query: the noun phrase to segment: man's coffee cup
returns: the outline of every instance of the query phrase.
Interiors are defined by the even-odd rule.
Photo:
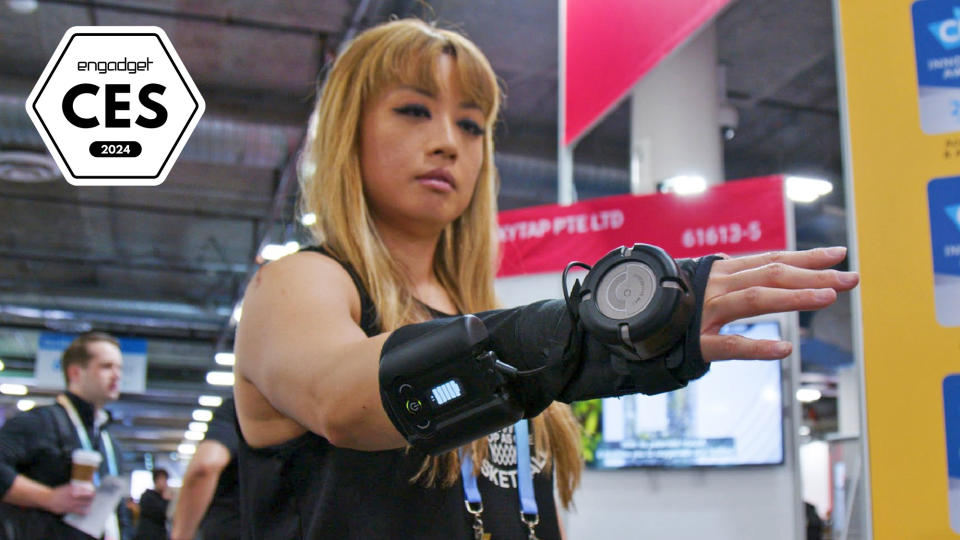
[[[99,452],[81,449],[77,449],[72,452],[71,484],[76,484],[93,485],[93,479],[95,473],[99,467],[102,460],[102,456]]]

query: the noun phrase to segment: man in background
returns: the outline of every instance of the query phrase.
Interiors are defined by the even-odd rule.
[[[137,506],[139,518],[137,528],[132,540],[165,540],[169,538],[166,527],[167,515],[167,508],[172,494],[168,486],[169,473],[165,469],[159,468],[153,470],[153,477],[154,487],[144,491]]]
[[[90,484],[71,483],[71,453],[78,448],[99,452],[103,457],[98,475],[117,474],[116,450],[105,428],[110,418],[103,405],[119,398],[122,358],[118,341],[107,333],[91,332],[77,337],[64,351],[61,362],[67,390],[59,395],[55,404],[32,409],[11,418],[0,429],[0,508],[0,539],[88,539],[92,537],[62,522],[63,515],[68,513],[85,514],[96,491]],[[116,516],[112,514],[107,527],[108,537],[117,535]]]
[[[230,540],[240,538],[237,462],[238,440],[234,402],[231,398],[224,401],[215,412],[203,441],[198,445],[183,477],[182,484],[174,512],[171,540],[186,540],[195,538],[199,527],[203,539]]]

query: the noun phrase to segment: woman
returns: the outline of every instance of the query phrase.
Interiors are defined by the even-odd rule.
[[[495,75],[481,52],[464,37],[412,19],[383,24],[360,34],[334,63],[314,113],[302,165],[302,192],[305,209],[319,216],[313,232],[323,248],[303,251],[263,267],[249,284],[236,340],[236,403],[242,437],[240,453],[241,509],[245,536],[260,538],[465,538],[489,532],[493,538],[561,537],[552,491],[555,480],[561,504],[568,505],[579,479],[578,429],[567,406],[553,401],[637,391],[640,386],[607,388],[602,380],[610,374],[592,342],[558,303],[535,304],[519,311],[480,313],[501,355],[536,374],[511,388],[530,423],[533,445],[530,458],[539,523],[521,517],[517,489],[525,460],[508,459],[523,448],[513,427],[504,428],[459,449],[434,457],[410,447],[381,401],[378,371],[404,341],[422,338],[433,318],[494,309],[496,174],[493,162],[493,131],[501,100]],[[817,270],[839,263],[844,253],[818,250],[703,263],[695,269],[702,274],[696,329],[693,341],[705,360],[729,358],[781,358],[790,353],[789,344],[716,335],[728,320],[766,312],[824,307],[856,282],[856,275]],[[474,478],[482,506],[468,503]],[[461,457],[470,459],[461,476]]]

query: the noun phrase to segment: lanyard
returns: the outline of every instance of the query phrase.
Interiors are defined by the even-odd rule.
[[[517,451],[517,478],[519,497],[521,508],[520,516],[521,520],[529,529],[531,538],[535,538],[534,529],[539,522],[538,510],[533,487],[530,463],[529,434],[527,419],[522,419],[514,425],[514,440]],[[473,472],[473,465],[471,453],[461,454],[461,476],[463,480],[466,508],[474,517],[474,530],[478,538],[483,533],[483,526],[480,517],[483,510],[481,497],[477,484],[477,479]]]
[[[67,414],[77,433],[83,449],[92,451],[96,450],[91,443],[86,429],[79,417],[79,415],[70,399],[64,393],[57,396],[57,402],[66,410]],[[115,450],[111,439],[105,430],[99,430],[102,445],[106,453],[108,469],[109,474],[113,476],[118,476],[118,470],[116,462]]]

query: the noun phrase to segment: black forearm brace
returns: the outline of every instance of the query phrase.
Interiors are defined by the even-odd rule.
[[[712,263],[719,257],[676,261],[693,289],[696,304],[684,334],[666,353],[639,361],[614,352],[622,350],[622,344],[603,344],[590,334],[576,313],[583,294],[576,286],[568,304],[560,300],[541,301],[520,307],[496,310],[404,326],[395,330],[382,347],[380,374],[381,398],[388,417],[413,447],[435,454],[450,450],[526,417],[534,417],[556,400],[565,402],[637,393],[654,394],[675,390],[706,373],[710,366],[701,357],[699,338],[703,296]]]

